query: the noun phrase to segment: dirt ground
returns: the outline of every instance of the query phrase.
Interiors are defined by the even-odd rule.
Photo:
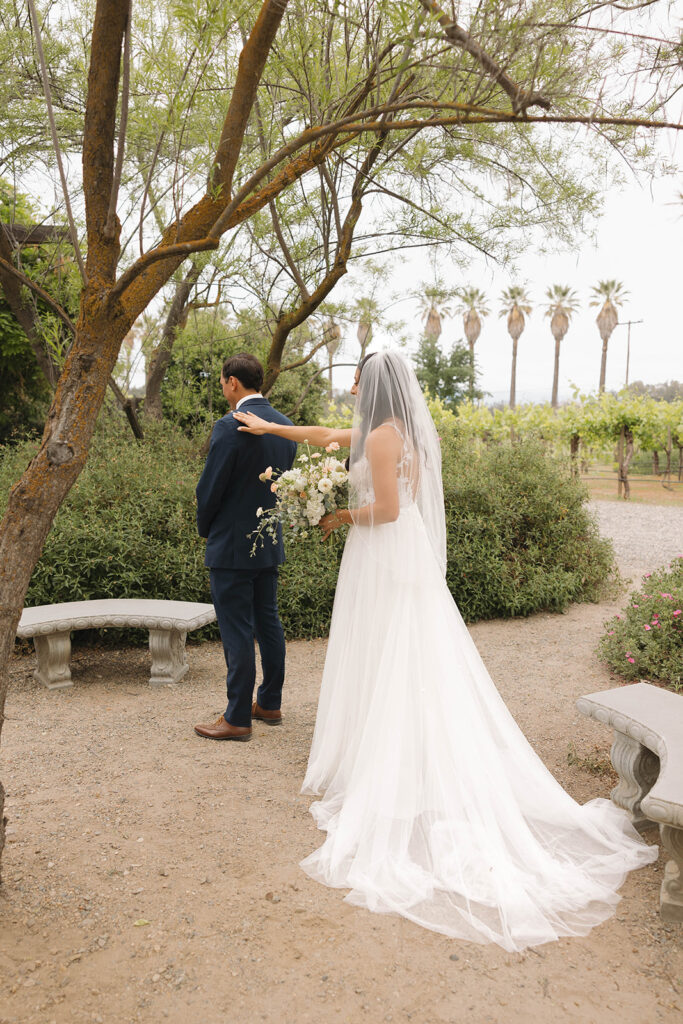
[[[8,792],[9,833],[0,892],[0,1023],[17,1024],[267,1022],[416,1022],[636,1024],[680,1021],[683,1008],[681,926],[662,924],[657,911],[662,861],[628,876],[616,916],[583,939],[563,940],[520,955],[448,939],[397,917],[376,915],[343,903],[343,892],[322,887],[303,874],[297,863],[323,840],[307,811],[309,798],[299,796],[314,720],[326,642],[290,643],[284,726],[274,729],[255,722],[252,743],[214,743],[195,736],[191,726],[221,713],[224,675],[221,649],[216,643],[189,647],[190,674],[178,685],[154,691],[147,687],[148,657],[145,649],[75,651],[72,690],[49,693],[33,681],[33,656],[16,658],[3,738],[0,771]],[[617,606],[575,606],[566,614],[478,624],[471,631],[508,705],[550,770],[579,801],[609,794],[608,730],[577,715],[574,698],[615,684],[592,652],[602,622]]]

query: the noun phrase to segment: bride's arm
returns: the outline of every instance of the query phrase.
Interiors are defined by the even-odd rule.
[[[356,509],[339,509],[323,517],[319,524],[323,530],[323,540],[327,538],[334,529],[342,525],[377,525],[397,521],[400,509],[398,486],[398,465],[402,452],[402,444],[395,431],[390,425],[384,425],[372,431],[367,440],[365,449],[370,465],[375,501]]]
[[[305,442],[317,447],[326,447],[330,444],[335,442],[341,447],[350,447],[352,436],[352,429],[333,429],[320,426],[298,426],[276,423],[264,420],[252,413],[246,412],[236,412],[232,414],[242,425],[238,427],[238,431],[259,435],[266,433],[275,435],[298,443]]]

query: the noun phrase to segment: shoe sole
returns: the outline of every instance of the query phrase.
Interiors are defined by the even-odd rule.
[[[275,719],[271,719],[263,718],[260,716],[252,716],[252,718],[267,725],[272,726],[280,726],[283,722],[283,718]]]
[[[209,736],[203,733],[199,732],[195,728],[195,732],[199,737],[217,741],[229,741],[246,742],[251,740],[252,738],[251,734],[240,736]]]

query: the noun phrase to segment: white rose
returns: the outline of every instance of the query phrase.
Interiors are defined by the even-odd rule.
[[[333,483],[329,478],[325,477],[319,481],[317,486],[319,491],[323,494],[328,494],[333,488]]]

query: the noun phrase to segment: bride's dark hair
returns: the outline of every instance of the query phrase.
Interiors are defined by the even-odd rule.
[[[397,364],[385,358],[372,366],[372,379],[368,382],[366,374],[366,387],[362,386],[361,382],[364,366],[378,353],[368,353],[358,365],[359,374],[358,383],[358,403],[357,410],[360,420],[361,438],[360,451],[364,448],[367,437],[373,430],[390,420],[401,424],[405,438],[415,446],[417,442],[412,425],[409,407],[398,396],[405,398],[405,382],[398,376],[403,368],[401,363]]]

